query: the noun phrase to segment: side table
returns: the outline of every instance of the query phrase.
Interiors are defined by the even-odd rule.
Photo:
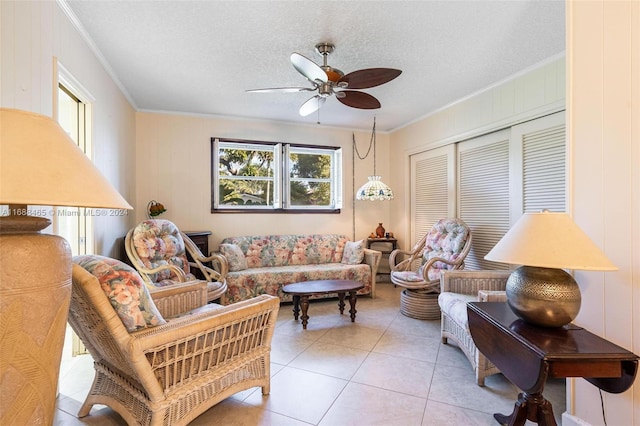
[[[582,377],[602,390],[612,393],[620,393],[630,388],[636,377],[639,356],[579,327],[572,324],[557,328],[543,328],[526,323],[517,317],[505,302],[469,302],[467,306],[469,330],[476,346],[503,374],[522,391],[510,415],[494,414],[494,418],[501,424],[522,425],[528,420],[544,425],[556,426],[551,403],[543,397],[542,392],[547,378]]]
[[[367,238],[366,244],[366,248],[376,250],[382,252],[382,258],[387,260],[389,255],[392,251],[397,249],[397,239],[393,238]],[[378,270],[378,274],[386,275],[390,274],[389,266],[388,261],[384,263],[381,259],[380,265]],[[382,270],[379,268],[382,267]]]

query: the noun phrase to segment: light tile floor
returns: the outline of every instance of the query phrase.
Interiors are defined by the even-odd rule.
[[[310,304],[308,330],[302,330],[301,324],[293,320],[291,305],[282,305],[280,311],[272,345],[271,366],[271,394],[263,397],[259,387],[243,391],[223,401],[197,418],[191,425],[314,425],[327,426],[350,425],[420,425],[425,426],[448,425],[498,425],[491,415],[496,412],[511,413],[519,390],[500,374],[487,377],[485,387],[476,386],[473,372],[464,354],[452,343],[442,345],[440,337],[440,321],[427,321],[408,318],[399,313],[400,289],[387,282],[378,283],[376,298],[358,298],[356,322],[351,324],[349,314],[339,315],[336,300],[314,302]],[[90,416],[80,419],[76,417],[93,379],[93,366],[89,355],[63,359],[55,425],[125,425],[120,416],[106,406],[94,406]],[[558,380],[547,383],[544,396],[552,402],[556,421],[560,424],[565,405],[565,381]]]

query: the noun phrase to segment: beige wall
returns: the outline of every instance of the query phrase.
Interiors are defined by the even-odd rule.
[[[612,273],[576,272],[576,278],[582,290],[583,302],[577,322],[592,331],[640,355],[640,1],[569,1],[567,12],[567,58],[569,87],[567,96],[570,187],[570,206],[575,220],[602,249],[620,270]],[[611,425],[640,425],[640,385],[637,379],[631,390],[619,395],[603,393],[607,423]],[[597,389],[584,380],[575,380],[568,407],[570,413],[594,425],[604,425]]]
[[[239,235],[309,233],[342,233],[351,237],[353,233],[352,148],[352,131],[315,125],[302,125],[212,117],[176,115],[139,112],[136,120],[137,128],[136,145],[137,159],[136,166],[138,177],[136,181],[136,220],[143,220],[147,203],[151,200],[158,200],[168,209],[161,217],[175,221],[179,228],[186,230],[210,230],[213,234],[209,242],[214,250],[223,237]],[[211,213],[211,146],[210,141],[212,137],[226,137],[230,138],[332,146],[343,147],[343,190],[344,206],[340,214],[267,214]],[[356,239],[364,238],[377,227],[378,222],[386,223],[389,216],[389,202],[356,201]],[[389,135],[377,132],[377,173],[388,176],[389,172],[387,158]],[[367,175],[373,173],[373,150],[366,160],[356,160],[355,185],[356,189],[366,181]],[[356,141],[361,154],[365,154],[371,137],[371,132],[355,132]]]
[[[52,116],[53,112],[54,93],[57,89],[57,77],[54,73],[55,58],[79,81],[95,100],[93,110],[94,163],[121,194],[133,205],[135,201],[134,184],[136,177],[134,165],[135,112],[59,7],[55,1],[34,2],[1,0],[0,5],[1,42],[0,65],[0,102],[3,107],[21,109]],[[133,222],[133,213],[129,217],[119,218],[100,217],[95,220],[96,236],[96,253],[117,256],[119,249],[114,241],[118,236],[123,235]]]

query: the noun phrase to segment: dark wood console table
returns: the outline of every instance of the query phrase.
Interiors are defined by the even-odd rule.
[[[472,302],[467,305],[469,327],[473,339],[478,349],[513,383],[521,390],[513,411],[510,415],[494,414],[494,418],[501,424],[516,425],[524,425],[527,419],[542,425],[556,425],[551,404],[541,395],[547,378],[582,377],[602,390],[612,393],[622,393],[634,383],[638,365],[638,356],[580,327],[571,324],[558,328],[546,328],[530,325],[518,318],[505,302]]]
[[[205,257],[209,255],[209,248],[208,239],[212,232],[210,231],[185,231],[185,233],[196,245],[200,250]],[[192,268],[192,272],[197,278],[201,279],[205,279],[205,278],[201,271],[196,268]],[[190,262],[193,262],[193,259],[187,251],[187,257]],[[211,267],[210,263],[204,265]]]

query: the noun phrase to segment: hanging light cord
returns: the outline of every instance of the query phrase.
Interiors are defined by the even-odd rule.
[[[372,147],[374,152],[374,176],[376,173],[376,146],[375,148],[376,142],[376,118],[374,115],[374,119],[371,137],[369,146],[365,155],[363,156],[359,153],[355,139],[355,135],[356,134],[352,133],[353,146],[356,154],[359,159],[363,160],[367,158],[370,152]]]
[[[375,138],[376,118],[374,114],[374,121],[372,129],[372,133],[369,146],[365,155],[363,156],[359,153],[355,139],[355,135],[352,131],[352,150],[357,156],[361,161],[367,158],[371,150],[372,146],[374,147],[374,174],[375,176],[376,161]],[[356,202],[355,183],[355,156],[352,156],[352,192],[353,196],[352,203],[352,224],[353,240],[355,241],[356,226],[355,225],[355,206]]]

